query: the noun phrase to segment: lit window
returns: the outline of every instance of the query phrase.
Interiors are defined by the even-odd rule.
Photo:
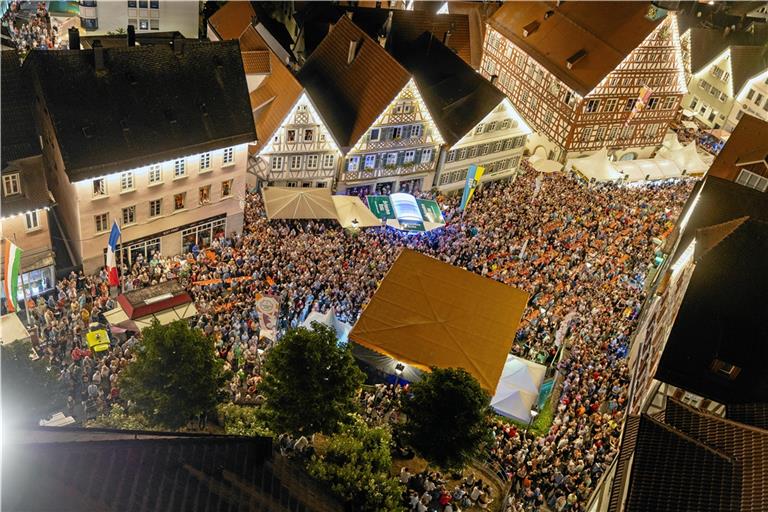
[[[389,166],[395,166],[397,163],[397,153],[388,153],[386,157],[386,165]]]
[[[333,168],[334,164],[334,155],[332,154],[327,154],[323,155],[323,168],[328,169]]]
[[[120,179],[121,187],[121,191],[129,191],[134,190],[134,172],[132,171],[121,172]]]
[[[211,185],[207,185],[199,188],[199,204],[202,205],[209,204],[210,200]]]
[[[347,169],[350,172],[354,172],[358,170],[359,162],[359,156],[355,156],[350,158],[349,157]]]
[[[92,181],[93,189],[93,198],[99,197],[103,197],[107,195],[107,190],[106,179],[102,178],[97,178]]]
[[[176,210],[180,210],[185,208],[185,206],[186,192],[182,193],[176,194],[174,196],[174,209]]]
[[[315,154],[311,155],[307,155],[307,168],[310,169],[317,169],[318,167],[319,160],[319,156]]]
[[[412,125],[411,130],[411,137],[420,137],[422,134],[422,125],[418,124],[416,125]]]
[[[221,193],[222,197],[229,197],[232,195],[233,181],[232,179],[222,182],[221,187]]]
[[[161,215],[162,205],[162,199],[158,199],[150,201],[149,205],[150,209],[149,214],[150,217],[156,217]]]
[[[96,232],[105,232],[108,228],[108,213],[104,213],[95,216],[95,224]]]
[[[364,168],[367,169],[373,169],[375,166],[376,156],[374,155],[366,155],[365,157],[364,164]]]
[[[422,151],[421,158],[421,163],[427,163],[431,161],[432,157],[432,150],[431,148],[427,148]]]
[[[599,99],[589,99],[585,108],[585,112],[590,113],[598,112],[600,101]]]
[[[180,178],[186,176],[186,168],[184,159],[179,159],[174,162],[174,178]]]
[[[148,176],[148,180],[150,185],[160,183],[162,182],[162,173],[160,164],[156,164],[149,167]]]
[[[122,209],[122,215],[123,225],[127,225],[135,223],[136,219],[135,212],[136,214],[136,209],[135,204],[134,206],[130,206]]]
[[[228,148],[223,149],[223,165],[227,165],[235,163],[234,162],[234,150],[233,146]]]
[[[414,161],[415,157],[415,151],[413,150],[406,150],[404,154],[404,163],[411,163]]]
[[[302,163],[302,156],[298,155],[292,155],[291,158],[290,162],[290,166],[291,170],[296,170],[301,169]]]
[[[26,227],[27,231],[35,230],[35,229],[39,228],[39,223],[38,212],[36,209],[35,211],[29,212],[25,214],[26,223]]]
[[[283,166],[283,157],[278,155],[275,155],[271,157],[271,167],[273,171],[278,171],[282,170]]]
[[[670,110],[674,108],[676,104],[676,98],[673,96],[669,96],[665,98],[664,103],[662,108],[665,110]]]
[[[615,111],[617,102],[618,101],[614,98],[610,98],[606,100],[606,104],[604,110],[606,112],[611,112]]]
[[[9,196],[19,194],[21,193],[20,181],[20,177],[19,173],[16,173],[4,176],[3,177],[3,191],[5,196]]]
[[[211,168],[211,157],[210,153],[204,153],[200,155],[200,171],[210,170]]]
[[[139,22],[139,30],[148,30],[149,28],[149,20],[147,19],[140,19]]]

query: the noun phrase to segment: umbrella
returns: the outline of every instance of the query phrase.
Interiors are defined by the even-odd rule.
[[[372,227],[381,225],[381,220],[372,213],[358,197],[354,196],[335,195],[331,197],[337,213],[337,218],[342,227],[346,228],[351,227]]]

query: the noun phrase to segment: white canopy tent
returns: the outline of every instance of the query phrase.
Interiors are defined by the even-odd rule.
[[[626,181],[631,182],[665,179],[680,176],[681,172],[674,162],[665,158],[661,158],[657,157],[653,159],[643,159],[627,161],[619,161],[614,164],[617,169],[625,176]]]
[[[12,343],[19,340],[30,340],[30,335],[23,323],[16,313],[10,313],[0,317],[0,344],[4,345]]]
[[[544,173],[551,173],[558,172],[563,169],[563,165],[559,162],[554,160],[544,159],[539,159],[532,163],[534,170]]]
[[[381,226],[381,220],[373,214],[369,208],[357,196],[333,195],[331,198],[335,206],[338,220],[343,228],[356,227],[370,227]]]
[[[332,199],[330,189],[324,188],[266,187],[262,192],[266,211],[268,219],[337,219],[336,208]]]
[[[576,171],[587,179],[603,182],[606,181],[617,181],[623,177],[615,168],[612,162],[610,162],[606,148],[603,148],[586,157],[568,160],[568,167]]]
[[[701,157],[697,151],[695,142],[691,142],[690,144],[674,149],[663,147],[657,152],[657,158],[661,157],[671,160],[677,167],[680,173],[698,175],[703,174],[708,170],[709,166]]]
[[[311,328],[312,322],[317,322],[329,326],[336,331],[338,343],[347,343],[348,334],[352,327],[350,324],[343,322],[337,318],[333,310],[329,310],[325,313],[321,313],[317,311],[312,311],[307,317],[301,325],[302,327]]]
[[[197,316],[198,312],[194,304],[190,302],[143,317],[133,320],[130,319],[128,315],[121,306],[104,313],[104,315],[110,325],[126,328],[135,329],[143,329],[150,326],[153,320],[157,319],[161,325],[166,325],[176,320],[181,320],[190,318]]]
[[[544,380],[546,370],[545,366],[526,360],[510,354],[508,356],[494,395],[491,401],[491,407],[499,414],[526,423],[531,420],[530,410],[536,404],[540,388]]]
[[[673,132],[667,132],[664,138],[662,143],[662,147],[674,150],[683,148],[683,145],[679,141],[677,133]]]

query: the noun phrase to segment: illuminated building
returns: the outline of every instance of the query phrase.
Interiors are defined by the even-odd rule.
[[[111,1],[79,0],[80,27],[88,35],[106,34],[133,24],[137,32],[169,31],[179,31],[187,38],[197,39],[200,13],[199,3],[194,1],[141,0]]]

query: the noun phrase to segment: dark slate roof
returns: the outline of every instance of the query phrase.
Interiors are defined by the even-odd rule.
[[[153,32],[142,32],[136,33],[136,44],[140,46],[145,46],[159,44],[169,45],[173,41],[179,39],[184,39],[184,35],[177,31]],[[81,36],[80,41],[83,49],[92,49],[95,41],[99,41],[102,47],[106,48],[121,47],[128,47],[127,35],[105,35]]]
[[[759,428],[764,430],[768,430],[768,402],[761,403],[731,404],[726,404],[726,418],[730,419],[734,421]]]
[[[54,124],[66,171],[72,181],[76,181],[227,146],[255,141],[256,137],[238,41],[202,42],[183,40],[176,50],[166,45],[103,49],[105,71],[95,71],[93,50],[42,52],[31,52],[25,63],[35,75]]]
[[[19,56],[16,50],[5,50],[0,53],[2,57],[0,65],[0,102],[2,106],[0,117],[1,129],[1,168],[5,168],[9,162],[18,159],[41,154],[41,150],[32,111],[33,93],[31,83],[23,76]]]
[[[450,147],[472,130],[478,123],[504,100],[505,95],[472,68],[456,54],[430,33],[425,32],[409,46],[394,54],[397,59],[413,76],[420,92],[444,140]]]
[[[333,511],[341,509],[325,496],[307,492],[296,473],[287,473],[281,457],[273,457],[271,438],[259,438],[173,434],[153,432],[100,431],[90,434],[88,429],[74,429],[62,427],[44,437],[36,431],[3,446],[3,464],[7,469],[13,460],[14,471],[4,471],[2,483],[2,510],[77,512],[89,510],[150,512],[159,511],[220,511],[247,510],[283,512]]]
[[[631,512],[733,512],[739,510],[739,468],[733,457],[709,447],[695,439],[644,414],[640,421],[624,512]]]
[[[344,15],[302,67],[297,77],[302,86],[307,90],[314,104],[325,121],[339,147],[344,151],[353,146],[410,80],[410,74],[385,50]],[[351,63],[347,62],[351,42],[359,42],[356,53]]]
[[[692,408],[673,399],[668,399],[665,413],[665,423],[705,444],[734,458],[739,469],[740,478],[736,484],[741,491],[740,512],[762,512],[768,510],[768,447],[768,430],[752,427]]]
[[[17,159],[4,168],[2,174],[9,174],[18,172],[20,176],[21,193],[13,196],[6,196],[2,198],[2,208],[0,214],[3,218],[52,205],[53,201],[47,185],[42,157],[38,155],[22,159]]]
[[[691,63],[691,72],[695,73],[699,71],[730,46],[760,46],[765,44],[765,39],[768,35],[768,31],[763,27],[756,27],[753,32],[743,31],[733,31],[724,36],[724,30],[711,28],[690,27]],[[738,88],[734,79],[734,94],[738,93]]]
[[[744,164],[768,159],[768,122],[748,114],[744,114],[726,143],[711,165],[707,175],[731,180],[735,180]],[[766,174],[758,172],[758,174]]]
[[[768,325],[765,321],[768,315],[768,267],[764,256],[768,253],[768,221],[747,217],[732,220],[719,226],[708,226],[698,230],[696,250],[696,265],[659,363],[656,378],[662,381],[722,403],[763,402],[768,395],[768,374],[765,370],[768,359]],[[711,366],[715,359],[737,366],[741,370],[734,378],[712,371]],[[699,204],[696,211],[707,207]],[[768,213],[768,207],[761,214]]]
[[[752,78],[768,68],[768,43],[761,46],[731,46],[731,59],[732,79],[734,95],[739,94],[742,88],[748,80]]]

